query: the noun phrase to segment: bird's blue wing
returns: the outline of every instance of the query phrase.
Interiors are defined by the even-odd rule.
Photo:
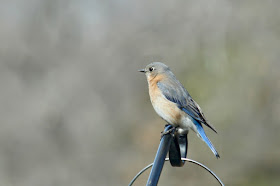
[[[206,120],[199,106],[191,97],[187,91],[179,81],[169,81],[168,83],[166,82],[158,82],[157,85],[165,97],[167,99],[177,104],[178,107],[194,119],[200,123],[204,124],[210,128],[215,132],[217,133],[217,132],[214,127],[209,124]]]

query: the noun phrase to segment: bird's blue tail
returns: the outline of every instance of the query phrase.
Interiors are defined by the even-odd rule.
[[[199,122],[192,118],[191,119],[197,128],[197,130],[200,136],[209,147],[212,151],[215,154],[216,158],[220,158],[219,154],[218,153],[213,145],[209,139],[206,135],[202,126]]]

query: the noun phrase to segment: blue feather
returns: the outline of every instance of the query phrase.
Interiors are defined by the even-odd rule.
[[[194,115],[194,113],[190,110],[183,107],[184,108],[181,108],[183,111],[196,120],[197,120],[201,122],[202,120]]]
[[[195,125],[199,134],[203,140],[209,147],[218,159],[219,158],[220,158],[219,154],[218,153],[213,145],[209,139],[206,135],[202,126],[200,123],[191,117],[190,118]]]

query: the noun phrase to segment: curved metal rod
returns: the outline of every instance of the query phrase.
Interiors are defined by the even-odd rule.
[[[131,181],[128,186],[132,186],[132,185],[139,176],[148,169],[153,166],[153,163],[150,164],[141,170]]]
[[[191,159],[185,158],[181,158],[181,160],[184,160],[195,164],[200,166],[206,170],[215,177],[215,179],[219,182],[221,186],[225,186],[224,185],[217,175],[207,167],[201,163]],[[168,158],[164,159],[167,161],[168,161]]]
[[[207,167],[204,165],[194,160],[186,158],[181,158],[181,160],[184,160],[195,164],[200,166],[209,172],[210,174],[214,176],[214,178],[218,181],[221,186],[225,186],[224,185],[217,175]],[[132,186],[132,185],[139,176],[148,169],[153,166],[153,163],[150,164],[141,170],[131,181],[128,186]],[[169,158],[166,158],[165,161],[169,161]]]

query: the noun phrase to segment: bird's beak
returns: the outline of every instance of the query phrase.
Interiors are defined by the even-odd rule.
[[[145,69],[142,69],[138,70],[138,72],[142,72],[145,73]]]

